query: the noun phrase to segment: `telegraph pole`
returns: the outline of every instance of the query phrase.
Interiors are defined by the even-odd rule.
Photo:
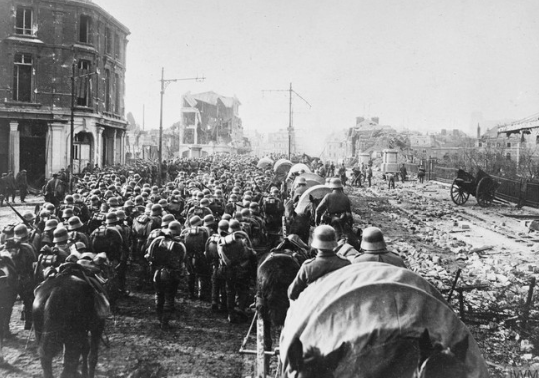
[[[285,92],[283,91],[289,92],[289,124],[287,129],[288,131],[288,159],[290,160],[291,156],[292,144],[293,122],[292,99],[292,94],[294,94],[302,100],[311,108],[311,104],[308,102],[300,95],[292,89],[292,83],[290,83],[289,89],[285,90],[263,90],[263,92]]]
[[[169,84],[172,82],[191,80],[196,80],[197,82],[201,82],[205,80],[205,77],[186,78],[174,79],[164,79],[164,67],[162,67],[162,73],[160,83],[161,81],[160,102],[160,111],[159,134],[159,144],[158,157],[159,161],[158,162],[158,185],[161,186],[162,168],[162,144],[163,122],[163,99],[165,91]]]

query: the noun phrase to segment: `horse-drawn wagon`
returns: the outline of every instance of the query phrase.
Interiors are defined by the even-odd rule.
[[[451,198],[456,205],[464,205],[468,200],[470,195],[475,196],[478,204],[482,207],[487,207],[491,205],[495,198],[496,190],[499,185],[492,177],[479,168],[476,176],[461,169],[458,169],[457,177],[453,182],[450,191]]]
[[[428,367],[427,376],[436,376],[443,371],[449,377],[483,378],[488,376],[486,364],[475,341],[469,331],[438,291],[420,276],[408,270],[377,262],[353,264],[327,275],[310,285],[290,307],[280,339],[281,376],[356,377],[410,377]]]

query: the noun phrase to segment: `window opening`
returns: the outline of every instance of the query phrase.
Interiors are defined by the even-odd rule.
[[[30,8],[22,7],[18,7],[16,11],[16,19],[15,30],[16,34],[29,35],[33,35],[32,29],[33,17],[33,10]]]
[[[14,67],[13,84],[13,101],[30,102],[31,100],[32,72],[32,56],[29,54],[17,54],[15,57]]]

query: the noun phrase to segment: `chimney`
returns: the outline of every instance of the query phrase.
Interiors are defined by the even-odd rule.
[[[356,125],[360,124],[361,122],[365,121],[365,118],[363,117],[356,117]]]
[[[379,124],[379,117],[371,117],[372,122],[376,124]]]

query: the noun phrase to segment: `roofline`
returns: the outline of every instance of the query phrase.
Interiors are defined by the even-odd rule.
[[[98,11],[112,22],[114,23],[128,35],[131,35],[129,28],[122,23],[108,12],[99,5],[95,3],[90,0],[89,1],[79,0],[42,0],[43,3],[46,2],[57,4],[60,3],[68,4],[72,4],[84,7],[91,8]]]

